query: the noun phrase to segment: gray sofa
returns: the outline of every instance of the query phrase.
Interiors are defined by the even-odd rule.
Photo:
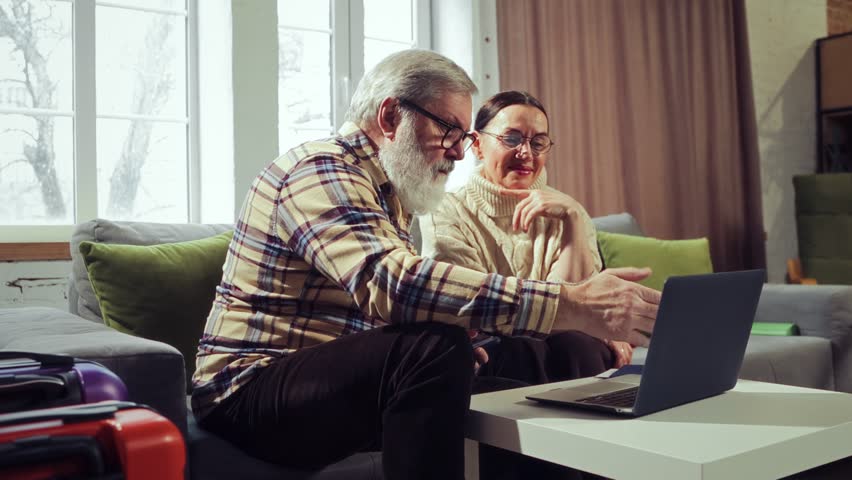
[[[184,364],[180,353],[169,345],[120,333],[103,325],[99,307],[78,250],[81,241],[146,245],[205,238],[231,228],[227,225],[155,224],[96,220],[77,225],[71,239],[72,265],[68,296],[70,312],[44,308],[24,308],[0,310],[0,350],[19,350],[68,354],[101,362],[116,372],[127,384],[131,399],[154,407],[177,424],[186,434],[191,478],[296,479],[334,479],[381,478],[381,455],[374,452],[358,454],[318,472],[292,471],[251,458],[229,443],[200,429],[187,413]],[[852,287],[775,285],[766,284],[760,301],[756,321],[796,322],[803,336],[789,337],[751,337],[741,372],[741,378],[852,392]],[[598,228],[606,231],[642,235],[641,229],[630,214],[618,214],[594,219]],[[645,352],[637,348],[635,361],[641,362]]]

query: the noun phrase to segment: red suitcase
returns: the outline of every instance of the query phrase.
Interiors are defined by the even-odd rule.
[[[132,402],[105,402],[4,414],[0,415],[0,479],[31,480],[53,478],[83,478],[145,480],[179,480],[183,478],[186,454],[183,438],[175,425],[154,411]]]
[[[128,400],[128,393],[126,387],[121,379],[106,367],[95,362],[78,359],[68,356],[9,351],[0,351],[0,413],[4,413],[41,408],[47,408],[84,403],[94,403],[107,400]]]

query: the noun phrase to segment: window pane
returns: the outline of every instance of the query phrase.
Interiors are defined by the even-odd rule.
[[[365,39],[364,48],[364,65],[365,71],[369,71],[373,67],[380,61],[392,53],[413,47],[410,43],[401,43],[378,40]]]
[[[283,152],[294,146],[297,138],[304,138],[292,132],[296,131],[312,130],[316,132],[330,132],[332,123],[331,118],[331,38],[328,34],[279,28],[279,148]]]
[[[97,113],[155,115],[186,118],[186,76],[185,17],[106,7],[97,7],[96,67],[97,71]]]
[[[97,123],[98,191],[98,214],[103,217],[118,220],[165,222],[188,222],[187,163],[186,124],[123,120],[99,119]]]
[[[10,0],[0,0],[1,15],[8,20],[0,29],[0,106],[15,107],[30,107],[70,111],[72,107],[72,81],[71,4],[67,2],[31,1],[18,5]],[[28,52],[29,56],[25,59],[23,52]]]
[[[0,224],[11,225],[72,224],[74,219],[73,188],[73,123],[71,117],[0,115]]]
[[[110,4],[119,4],[132,7],[136,7],[153,9],[184,10],[186,9],[186,0],[110,0]]]
[[[321,29],[325,30],[330,28],[330,1],[306,0],[278,0],[277,6],[278,20],[278,26],[286,26],[313,29]]]
[[[364,0],[364,33],[366,37],[403,42],[409,44],[413,42],[412,0]]]

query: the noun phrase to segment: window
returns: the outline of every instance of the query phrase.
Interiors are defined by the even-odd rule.
[[[205,98],[205,118],[221,106],[223,125],[204,125],[206,137],[233,138],[231,103],[218,92],[230,92],[231,68],[205,67],[204,59],[230,57],[230,1],[203,2],[205,9],[198,13],[199,0],[0,0],[0,242],[37,242],[68,241],[73,224],[98,217],[120,220],[160,222],[232,222],[234,202],[240,203],[243,193],[240,182],[249,166],[236,162],[226,147],[205,149],[211,154],[200,160],[199,95]],[[250,5],[278,9],[279,145],[281,152],[304,140],[331,134],[342,124],[352,91],[365,71],[390,52],[413,47],[430,48],[429,0],[264,0]],[[205,44],[198,42],[198,15],[211,11]],[[199,85],[199,66],[215,73]]]
[[[72,67],[72,3],[64,2],[0,0],[0,223],[14,225],[71,223],[74,215],[73,154],[73,135],[74,125]]]
[[[427,0],[334,0],[306,2],[301,0],[278,0],[279,76],[279,150],[284,152],[301,142],[332,134],[343,122],[350,97],[363,74],[390,53],[414,47],[429,48],[429,5]]]
[[[3,241],[67,241],[72,223],[96,217],[137,221],[184,222],[193,220],[194,186],[191,181],[197,166],[191,123],[194,119],[191,46],[193,0],[0,0],[0,233]]]

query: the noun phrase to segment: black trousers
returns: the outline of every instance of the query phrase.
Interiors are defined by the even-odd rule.
[[[490,361],[479,370],[479,377],[496,377],[520,381],[527,385],[533,385],[594,376],[613,366],[615,358],[609,347],[599,339],[578,331],[567,331],[552,334],[542,340],[528,337],[501,337],[501,341],[496,348],[488,350]]]
[[[358,451],[382,450],[385,479],[463,479],[463,428],[473,386],[482,383],[484,391],[523,385],[552,373],[561,356],[551,353],[550,341],[513,338],[504,339],[494,357],[494,366],[489,374],[512,374],[516,379],[502,379],[491,376],[474,378],[472,351],[467,333],[463,328],[437,323],[396,325],[350,335],[318,346],[299,350],[274,363],[200,421],[201,426],[224,437],[254,456],[275,463],[298,468],[312,469],[338,461]],[[526,473],[526,459],[487,449],[479,463],[498,467],[501,477],[516,471]],[[578,341],[564,340],[568,349]]]

